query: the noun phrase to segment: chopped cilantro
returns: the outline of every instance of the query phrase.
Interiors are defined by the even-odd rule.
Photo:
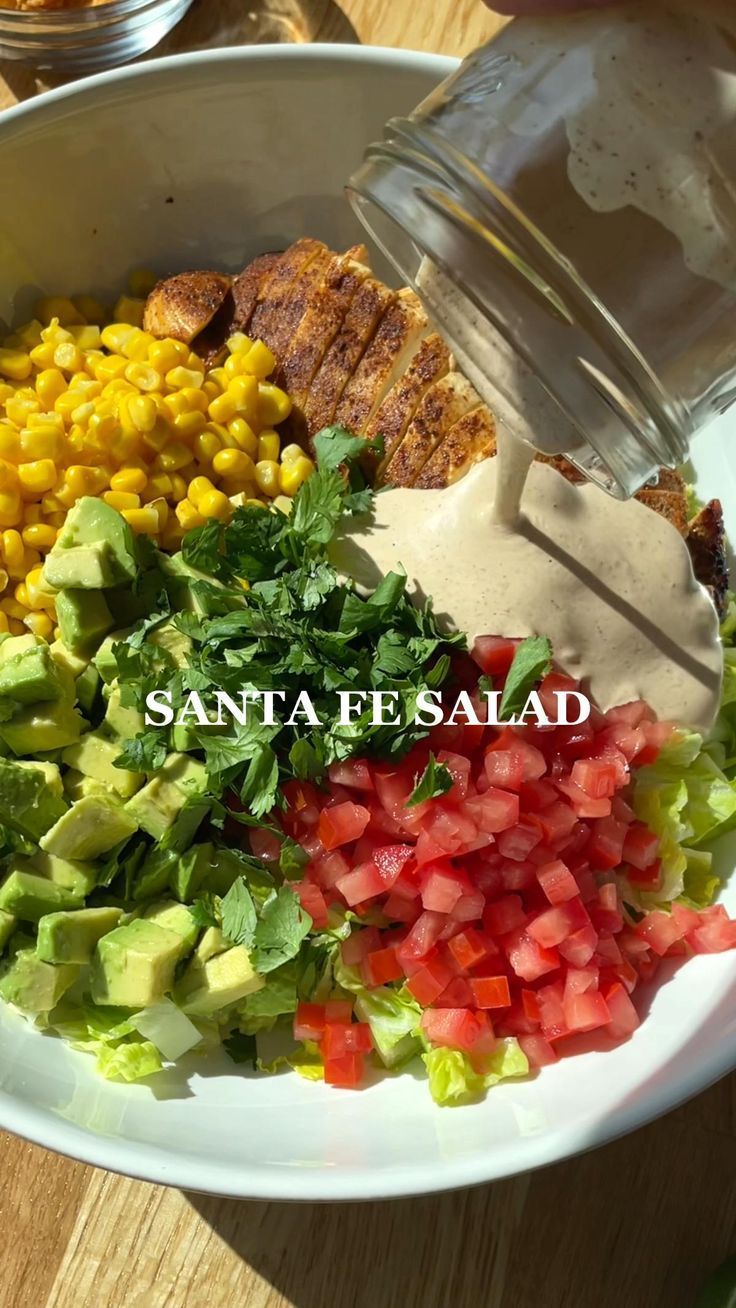
[[[437,798],[449,791],[453,784],[453,779],[448,769],[445,765],[437,763],[434,755],[430,752],[427,765],[421,777],[416,782],[415,787],[406,803],[408,807],[413,807],[425,801]]]

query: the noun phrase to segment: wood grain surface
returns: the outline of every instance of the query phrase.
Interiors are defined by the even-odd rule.
[[[379,1204],[306,1206],[236,1202],[168,1190],[103,1173],[0,1134],[0,1308],[367,1308],[691,1308],[703,1279],[722,1259],[736,1251],[736,1077],[730,1077],[662,1121],[583,1158],[493,1186],[432,1198]],[[157,53],[222,44],[269,40],[356,41],[462,54],[493,33],[500,20],[472,0],[312,0],[197,0],[190,14]],[[33,94],[42,84],[30,73],[0,65],[0,108]]]

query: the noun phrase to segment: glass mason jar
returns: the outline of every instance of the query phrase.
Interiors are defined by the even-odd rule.
[[[683,462],[693,433],[736,398],[736,6],[732,0],[643,0],[594,12],[516,21],[467,59],[410,117],[389,121],[383,141],[370,147],[348,190],[358,216],[401,274],[417,290],[462,367],[499,420],[546,455],[565,453],[582,471],[621,498],[632,495],[663,466]]]

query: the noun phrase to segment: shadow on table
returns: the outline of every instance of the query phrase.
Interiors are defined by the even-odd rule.
[[[526,1308],[691,1308],[708,1273],[734,1251],[736,1220],[736,1076],[724,1080],[691,1103],[654,1124],[597,1151],[529,1175],[474,1189],[431,1197],[363,1204],[284,1204],[235,1201],[191,1194],[186,1198],[212,1230],[212,1239],[226,1244],[250,1268],[296,1308]]]

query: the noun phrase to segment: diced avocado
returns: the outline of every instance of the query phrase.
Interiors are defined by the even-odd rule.
[[[40,701],[55,700],[62,696],[64,689],[58,669],[50,654],[48,645],[40,640],[38,645],[24,650],[11,657],[0,658],[0,697],[7,697],[20,704],[33,704]],[[26,637],[17,637],[6,643],[6,648],[15,640],[24,641]]]
[[[94,665],[90,663],[76,680],[76,699],[85,715],[90,716],[94,707],[101,682],[100,674]]]
[[[37,957],[33,950],[21,950],[16,955],[9,969],[0,981],[0,995],[7,1002],[14,1005],[22,1011],[32,1014],[49,1012],[78,978],[80,968],[74,965],[56,966]]]
[[[199,796],[207,792],[208,784],[208,775],[205,764],[182,753],[170,753],[163,764],[160,775],[167,781],[173,782],[188,796]]]
[[[56,590],[69,589],[102,589],[114,585],[114,572],[111,549],[104,540],[95,544],[79,546],[51,551],[47,557],[43,572],[43,579],[46,585]]]
[[[138,824],[124,806],[112,796],[98,795],[89,795],[73,803],[71,807],[43,837],[40,842],[42,849],[63,858],[84,860],[97,858],[134,833]]]
[[[82,589],[67,589],[59,592],[56,599],[57,618],[63,643],[76,653],[86,652],[95,649],[115,624],[101,591],[86,591]]]
[[[98,944],[93,958],[91,976],[91,996],[95,1003],[137,1009],[150,1006],[160,1000],[173,986],[175,968],[181,953],[181,937],[152,921],[138,918],[102,937]]]
[[[185,668],[188,664],[192,646],[192,639],[179,630],[171,620],[163,623],[149,634],[148,640],[166,652],[178,668]]]
[[[211,806],[208,800],[188,799],[171,826],[162,838],[162,847],[180,854],[189,848],[200,826],[209,813]]]
[[[64,813],[68,807],[64,798],[55,793],[55,784],[50,786],[46,768],[54,765],[22,766],[20,762],[0,758],[0,822],[36,842]]]
[[[186,563],[180,551],[171,556],[162,556],[160,567],[166,578],[167,590],[175,610],[185,610],[202,614],[204,610],[192,582],[202,581],[213,587],[224,589],[220,582]]]
[[[63,799],[64,795],[61,771],[57,763],[44,760],[18,760],[16,766],[33,772],[38,771],[43,775],[45,788],[55,797]]]
[[[82,898],[71,891],[39,875],[21,871],[14,871],[7,876],[0,886],[0,909],[23,921],[35,922],[48,913],[66,909],[81,908],[83,904]]]
[[[63,761],[66,765],[79,771],[112,789],[125,799],[130,798],[140,787],[145,779],[143,775],[114,766],[114,761],[120,754],[120,742],[111,739],[98,730],[86,734],[75,744],[64,750]]]
[[[118,926],[122,914],[119,908],[87,908],[70,911],[47,914],[39,920],[36,950],[37,957],[48,963],[59,964],[75,963],[82,964],[90,961],[99,940]]]
[[[238,945],[214,956],[203,963],[195,957],[184,973],[177,989],[177,1001],[182,1009],[190,1015],[208,1016],[227,1008],[266,985],[264,979],[255,972],[248,953],[244,946]]]
[[[61,639],[56,639],[49,647],[50,656],[58,666],[64,669],[73,677],[77,679],[83,674],[89,663],[89,658],[76,654],[64,645]]]
[[[17,920],[14,916],[0,909],[0,955],[3,952],[15,929]]]
[[[64,774],[63,782],[65,794],[70,801],[75,801],[91,795],[104,795],[108,793],[108,788],[101,782],[73,769],[67,769]]]
[[[98,883],[98,871],[93,863],[60,857],[38,850],[27,860],[16,860],[11,866],[11,870],[29,871],[47,878],[78,896],[85,898]]]
[[[124,739],[131,739],[138,735],[144,728],[144,714],[134,706],[123,705],[121,701],[121,690],[117,684],[113,684],[110,689],[104,721],[105,728],[112,734]]]
[[[172,747],[175,751],[184,752],[198,748],[199,743],[193,729],[188,725],[180,723],[175,723],[171,728],[170,738]]]
[[[81,497],[67,514],[64,525],[47,559],[46,567],[51,559],[63,552],[80,546],[105,545],[109,551],[113,585],[122,585],[135,579],[138,569],[135,540],[132,530],[123,517],[103,500],[92,497]]]
[[[146,909],[144,913],[145,919],[156,923],[180,936],[182,944],[181,954],[182,958],[191,952],[199,934],[199,928],[189,910],[185,905],[169,900],[162,900]]]
[[[163,588],[163,578],[158,568],[153,568],[142,575],[134,589],[130,584],[107,591],[106,600],[117,626],[133,624],[143,617],[147,617],[158,608],[157,602]]]
[[[169,887],[172,874],[177,862],[178,857],[175,851],[154,847],[146,856],[133,889],[133,898],[137,901],[146,900],[163,893]]]
[[[126,803],[125,808],[129,816],[139,827],[156,840],[160,840],[171,827],[186,801],[184,793],[175,785],[157,776],[147,783]]]
[[[195,957],[200,964],[204,964],[215,956],[224,952],[232,946],[219,927],[209,927],[204,932],[195,950]]]
[[[0,723],[0,736],[15,754],[30,757],[72,744],[80,735],[85,721],[69,701],[58,700],[51,703],[26,706],[13,716],[12,720]]]
[[[117,643],[124,642],[131,633],[132,628],[128,627],[112,631],[102,642],[93,657],[92,661],[99,672],[104,682],[108,684],[114,681],[118,676],[117,662],[112,650]]]
[[[11,662],[21,656],[32,652],[47,643],[43,639],[30,632],[17,636],[13,636],[3,632],[4,638],[0,645],[0,666],[6,662]]]

